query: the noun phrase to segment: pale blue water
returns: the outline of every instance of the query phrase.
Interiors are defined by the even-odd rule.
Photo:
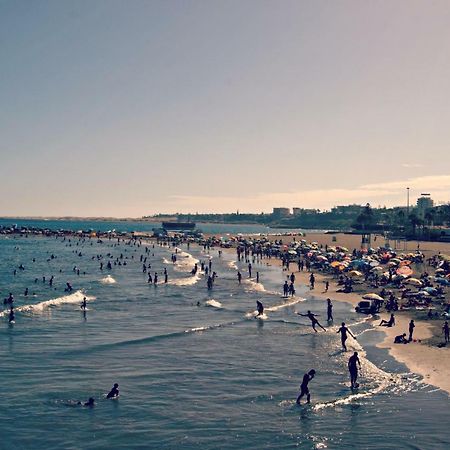
[[[180,267],[165,263],[172,253],[166,248],[151,249],[152,272],[168,267],[170,284],[164,285],[162,275],[158,287],[148,285],[139,260],[144,248],[91,241],[78,245],[51,238],[0,237],[0,293],[3,298],[13,291],[17,310],[16,323],[9,326],[5,316],[0,319],[0,354],[2,381],[0,388],[0,449],[41,449],[252,448],[381,448],[442,449],[450,446],[448,395],[424,384],[375,345],[381,337],[346,304],[335,302],[335,324],[346,320],[358,337],[358,343],[350,343],[363,357],[360,397],[351,400],[346,365],[349,354],[339,352],[340,343],[334,328],[314,335],[305,319],[293,313],[310,309],[324,315],[324,302],[310,298],[279,309],[285,302],[278,294],[284,276],[278,268],[255,264],[254,271],[259,270],[265,291],[250,281],[238,286],[232,255],[226,254],[219,258],[216,250],[211,251],[213,266],[219,277],[212,292],[208,293],[203,276],[194,284],[186,285],[193,259],[179,257]],[[313,407],[297,407],[294,402],[303,373],[312,368],[318,371],[311,384]],[[127,258],[128,264],[100,272],[98,262],[91,257],[109,253]],[[266,320],[256,320],[245,315],[255,310],[255,300],[260,298],[268,310]],[[115,381],[120,384],[121,396],[117,401],[102,398]],[[85,400],[94,395],[98,404],[92,409],[67,405],[72,401]],[[62,299],[66,280],[72,283],[76,293]],[[207,256],[192,245],[189,251],[193,258],[206,260]],[[86,319],[78,305],[85,294],[89,297]],[[55,275],[54,289],[42,283],[41,276]],[[109,272],[116,284],[101,283]],[[221,303],[221,308],[206,305],[211,298]],[[21,263],[26,267],[14,277],[12,271]],[[41,302],[56,298],[52,307]],[[20,311],[21,307],[31,304],[39,306]],[[74,265],[81,269],[80,277],[73,272]],[[31,296],[22,296],[26,286]],[[58,258],[46,261],[52,253]]]
[[[47,228],[53,230],[57,230],[61,229],[78,231],[79,230],[92,230],[104,232],[114,230],[118,232],[150,232],[155,228],[161,227],[161,223],[138,221],[97,221],[75,220],[57,220],[8,218],[0,218],[0,226],[28,226],[43,229]],[[235,234],[240,233],[244,234],[255,233],[285,233],[291,231],[298,231],[298,229],[278,229],[256,224],[232,224],[210,223],[197,223],[197,229],[205,233],[221,235],[226,233]]]

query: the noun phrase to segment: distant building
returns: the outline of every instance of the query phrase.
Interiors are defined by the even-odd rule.
[[[353,205],[337,206],[332,208],[331,211],[334,214],[347,215],[351,214],[349,215],[359,214],[362,210],[362,206],[357,204],[351,204]]]
[[[294,207],[293,210],[293,215],[295,216],[308,215],[315,214],[319,212],[319,210],[315,209],[309,209]]]
[[[278,218],[285,218],[290,216],[290,208],[280,207],[275,208],[274,206],[273,210],[273,214],[272,212],[273,217]]]
[[[416,203],[417,209],[419,214],[423,215],[429,210],[433,208],[434,204],[433,200],[431,199],[430,194],[421,194],[421,197],[418,198]]]

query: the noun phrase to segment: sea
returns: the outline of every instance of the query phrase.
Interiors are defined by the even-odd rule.
[[[183,244],[178,248],[128,241],[5,235],[0,237],[0,294],[4,299],[12,292],[16,311],[15,323],[10,325],[6,306],[0,313],[0,364],[2,379],[0,386],[0,449],[428,449],[450,449],[450,411],[448,394],[432,386],[376,346],[384,335],[372,327],[365,316],[356,314],[350,304],[334,301],[334,323],[326,323],[326,305],[303,286],[298,286],[294,298],[281,298],[281,287],[288,274],[266,260],[253,263],[252,279],[248,277],[247,263],[238,261],[234,252]],[[129,223],[44,221],[47,228],[147,231]],[[350,390],[347,362],[353,351],[358,351],[362,364],[358,390]],[[316,376],[310,383],[311,405],[294,403],[304,374],[315,368]],[[337,328],[343,320],[358,338],[348,341],[349,352],[342,353]],[[207,289],[205,273],[190,274],[193,266],[202,262],[218,274],[212,290]],[[262,232],[249,227],[209,225],[212,233]],[[295,313],[312,310],[328,331],[313,332],[308,319]],[[120,397],[112,401],[105,398],[114,383],[119,383]],[[35,221],[2,219],[0,223],[39,226]],[[256,299],[265,304],[264,316],[256,319]],[[157,285],[148,283],[148,272],[159,277]],[[80,405],[93,396],[96,405],[91,408]],[[79,305],[86,297],[87,309],[84,313]],[[237,283],[237,269],[243,274],[242,284]],[[164,283],[163,268],[167,268],[168,280]],[[67,282],[74,290],[65,292]],[[53,276],[53,286],[47,281]]]

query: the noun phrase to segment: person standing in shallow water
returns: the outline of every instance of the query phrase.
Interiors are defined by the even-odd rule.
[[[296,401],[297,404],[300,405],[300,401],[303,396],[306,395],[307,399],[307,403],[310,403],[310,394],[308,386],[309,382],[314,378],[315,374],[316,373],[314,369],[311,369],[308,373],[304,374],[302,382],[300,388],[300,393]]]
[[[324,331],[326,331],[326,329],[319,323],[317,319],[316,320],[317,315],[313,314],[309,309],[307,312],[307,314],[303,314],[298,312],[296,313],[301,316],[307,317],[311,320],[311,324],[314,331],[317,332],[317,329],[314,327],[317,325]]]
[[[361,365],[360,361],[358,357],[358,352],[354,352],[354,354],[349,358],[348,365],[349,373],[350,371],[351,389],[353,389],[359,387],[359,384],[357,383],[358,373],[358,366],[359,364],[359,369],[361,369]]]
[[[347,333],[349,333],[356,341],[356,338],[347,327],[346,327],[344,322],[342,322],[341,326],[338,330],[337,333],[341,333],[341,341],[342,347],[344,351],[347,351],[346,342],[346,341],[348,338]]]
[[[333,317],[332,312],[333,306],[330,298],[328,298],[327,301],[327,321],[329,322],[333,321]]]

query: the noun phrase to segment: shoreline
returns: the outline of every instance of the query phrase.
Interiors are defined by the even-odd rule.
[[[398,362],[403,363],[410,371],[422,376],[423,381],[444,391],[450,396],[450,347],[437,348],[425,342],[434,336],[432,331],[433,323],[418,319],[408,311],[395,311],[396,325],[392,328],[376,326],[380,321],[389,319],[389,314],[384,312],[380,313],[368,321],[374,329],[385,332],[384,339],[375,346],[384,349]],[[315,299],[326,301],[327,297],[334,301],[347,303],[355,307],[361,299],[365,292],[339,293],[335,291],[336,283],[332,276],[314,272],[316,280],[316,289],[307,293]],[[416,326],[413,337],[413,342],[406,344],[393,344],[395,336],[408,331],[408,323],[413,318]],[[296,284],[308,287],[310,272],[304,271],[300,273],[294,263],[292,270],[284,272],[296,275]],[[265,263],[282,268],[281,260],[275,258]],[[329,289],[326,293],[322,288],[327,279],[330,283]]]

